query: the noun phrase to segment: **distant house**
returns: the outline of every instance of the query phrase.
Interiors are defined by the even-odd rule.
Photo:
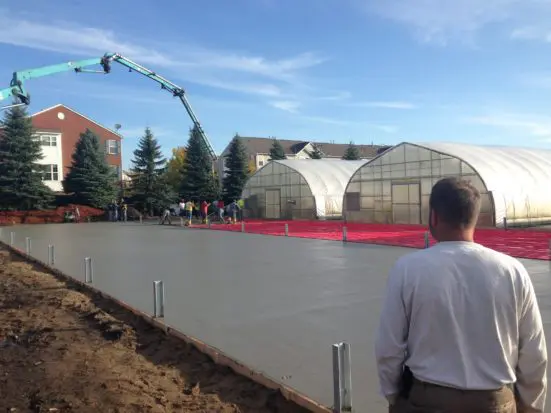
[[[349,144],[319,142],[311,141],[278,139],[284,149],[287,159],[310,159],[309,153],[313,151],[315,146],[319,147],[326,158],[342,158]],[[256,169],[260,168],[266,164],[269,160],[269,154],[274,138],[241,137],[246,149],[249,161]],[[382,146],[378,145],[356,145],[360,152],[361,158],[367,160],[374,158]],[[229,151],[229,144],[224,150],[218,160],[217,169],[220,178],[224,177],[225,163],[225,157]]]
[[[35,129],[36,136],[41,142],[43,154],[43,159],[39,161],[43,168],[43,180],[54,192],[63,192],[62,182],[69,170],[77,141],[82,133],[88,128],[98,136],[104,149],[107,162],[116,173],[118,179],[122,181],[122,157],[121,153],[123,136],[78,112],[62,104],[58,104],[31,115],[33,125]]]

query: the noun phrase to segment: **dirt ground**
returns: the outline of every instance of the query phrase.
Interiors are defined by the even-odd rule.
[[[266,389],[224,367],[215,365],[209,358],[192,347],[150,326],[141,319],[108,301],[60,281],[40,268],[22,261],[14,255],[0,248],[0,412],[52,412],[107,413],[156,412],[253,413],[307,413],[303,409],[285,400],[280,393]]]

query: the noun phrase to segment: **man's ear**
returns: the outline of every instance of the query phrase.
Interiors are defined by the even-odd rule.
[[[429,213],[429,223],[431,227],[435,227],[437,225],[438,221],[438,217],[434,210],[430,208]]]

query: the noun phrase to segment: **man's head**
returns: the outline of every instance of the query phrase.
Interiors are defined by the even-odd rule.
[[[429,202],[430,209],[429,226],[432,236],[438,241],[461,240],[472,241],[475,227],[477,222],[480,210],[480,193],[469,181],[451,177],[441,179],[433,186]]]

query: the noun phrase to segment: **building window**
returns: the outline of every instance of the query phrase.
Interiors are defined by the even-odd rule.
[[[106,143],[106,153],[110,155],[118,155],[119,153],[119,142],[116,140],[107,140]]]
[[[259,162],[259,166],[263,166],[264,165],[264,161],[260,160]]]
[[[37,138],[42,146],[53,146],[53,147],[57,146],[57,136],[47,135],[39,135]]]
[[[116,165],[110,165],[110,167],[114,174],[116,175],[118,181],[119,180],[121,179],[121,170],[120,166]]]
[[[58,165],[56,164],[47,164],[45,165],[39,165],[39,167],[38,171],[40,175],[42,180],[47,181],[58,181],[59,179]]]

